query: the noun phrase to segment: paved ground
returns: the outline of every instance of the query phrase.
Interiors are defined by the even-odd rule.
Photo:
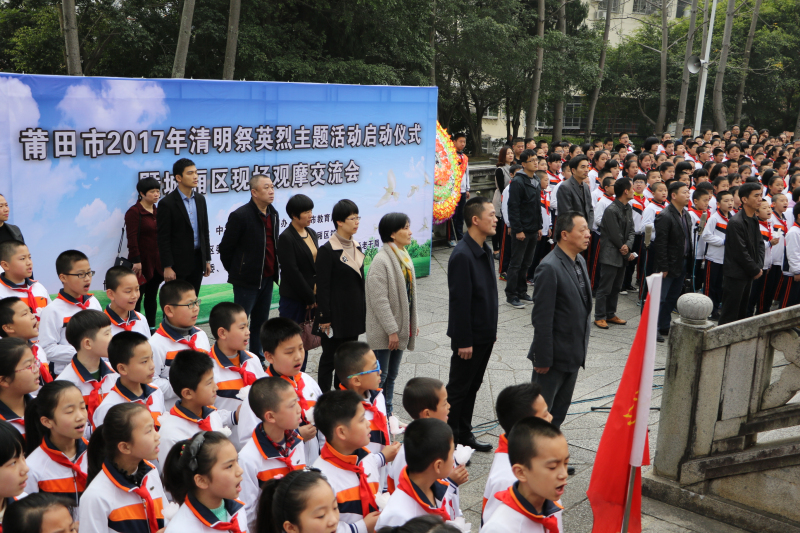
[[[577,469],[576,475],[571,477],[563,501],[565,505],[565,530],[570,533],[587,533],[591,531],[593,516],[586,495],[595,456],[608,412],[592,412],[591,407],[611,407],[638,322],[639,309],[636,305],[636,295],[620,296],[618,315],[629,322],[627,326],[614,326],[609,330],[592,329],[586,368],[580,372],[570,412],[562,428],[570,444],[571,462]],[[403,420],[410,420],[402,408],[401,396],[404,385],[410,378],[417,376],[435,377],[447,384],[451,352],[446,334],[448,307],[446,274],[450,248],[434,248],[430,276],[418,280],[420,339],[414,352],[406,352],[396,386],[395,414]],[[473,425],[483,424],[487,431],[478,437],[496,445],[501,431],[495,422],[494,399],[505,386],[530,380],[533,366],[526,357],[533,333],[530,321],[530,307],[520,311],[507,305],[503,293],[505,282],[497,281],[501,300],[498,337],[476,405]],[[663,532],[734,533],[742,530],[646,498],[643,504],[643,530],[647,532]],[[461,504],[467,520],[473,524],[473,533],[478,531],[484,486],[492,460],[492,454],[475,453],[469,468],[470,481],[462,487]],[[659,407],[667,346],[661,344],[657,352],[653,407]],[[649,420],[651,456],[655,453],[658,425],[658,411],[653,410]],[[315,377],[320,349],[311,352],[308,372]]]

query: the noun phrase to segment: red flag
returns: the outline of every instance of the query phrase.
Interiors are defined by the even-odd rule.
[[[587,495],[595,518],[592,533],[617,533],[621,531],[631,468],[650,464],[647,430],[651,394],[661,286],[661,273],[648,277],[649,291],[636,334],[597,452]],[[641,471],[636,467],[628,533],[641,533]]]

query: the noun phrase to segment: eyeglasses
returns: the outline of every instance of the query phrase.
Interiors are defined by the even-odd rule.
[[[182,307],[184,306],[188,308],[199,308],[201,303],[201,299],[198,298],[198,299],[192,302],[185,304],[167,304],[176,307]]]
[[[27,366],[20,369],[16,369],[14,373],[24,372],[22,371],[30,370],[35,375],[39,367],[36,365],[36,361],[33,362]]]
[[[362,217],[360,216],[351,216],[353,217],[349,217],[345,220],[354,221],[360,221]]]
[[[89,277],[93,277],[96,273],[96,271],[86,271],[88,272],[72,273],[66,273],[65,275],[78,277],[80,279],[84,279],[88,276]]]
[[[346,379],[350,379],[356,376],[364,375],[372,373],[379,373],[381,370],[379,361],[375,361],[377,362],[377,368],[372,370],[369,370],[351,375],[346,377]]]

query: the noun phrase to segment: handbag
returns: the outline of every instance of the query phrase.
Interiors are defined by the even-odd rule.
[[[113,265],[114,267],[121,266],[126,268],[132,270],[133,264],[130,260],[126,258],[121,256],[122,247],[125,231],[125,223],[123,226],[117,254],[116,258]]]
[[[301,325],[302,330],[301,337],[303,342],[304,348],[306,352],[321,346],[321,341],[320,337],[313,333],[314,327],[314,321],[312,309],[307,309],[306,312],[305,320]]]

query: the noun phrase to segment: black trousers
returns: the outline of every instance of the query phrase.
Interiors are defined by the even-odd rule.
[[[534,370],[532,376],[532,382],[540,384],[541,389],[541,393],[547,404],[550,412],[553,417],[552,424],[558,427],[563,423],[569,409],[578,375],[578,371],[574,372],[563,372],[551,367],[546,374],[539,374]]]
[[[706,263],[706,275],[704,289],[705,295],[710,297],[714,305],[713,309],[716,311],[718,309],[723,297],[723,265],[707,260]]]
[[[622,286],[625,287],[633,287],[632,282],[634,270],[641,267],[639,266],[641,259],[640,255],[636,259],[627,263]],[[641,242],[643,239],[643,234],[636,234],[634,240],[633,246],[630,251],[635,251],[638,255],[641,247]],[[641,277],[637,274],[637,280]]]
[[[505,293],[507,298],[519,297],[527,293],[527,271],[533,260],[534,253],[536,249],[538,242],[536,233],[526,234],[524,240],[518,240],[513,233],[514,231],[512,227],[511,259],[507,275],[507,279]]]
[[[157,296],[160,285],[164,280],[163,276],[157,272],[153,272],[153,277],[144,284],[140,286],[140,296],[137,301],[135,309],[140,312],[142,305],[144,306],[144,313],[147,320],[148,324],[151,329],[157,327],[157,323],[156,319],[158,307]]]
[[[589,262],[588,262],[587,266],[593,292],[594,293],[599,282],[600,274],[600,269],[601,269],[599,260],[600,248],[600,242],[601,238],[599,233],[592,231],[591,233]]]
[[[481,386],[487,365],[490,358],[494,343],[473,345],[472,357],[466,360],[459,357],[457,349],[453,349],[453,353],[451,357],[449,377],[446,387],[450,408],[448,423],[452,429],[456,441],[468,439],[472,433],[472,418],[477,394]]]
[[[330,391],[332,382],[333,382],[334,389],[338,389],[340,382],[334,371],[334,355],[339,346],[346,342],[358,340],[358,337],[336,338],[338,337],[330,338],[323,333],[320,337],[321,341],[322,353],[319,360],[318,369],[317,381],[323,393]]]
[[[753,280],[742,280],[724,276],[722,283],[722,307],[720,313],[720,318],[718,324],[721,325],[743,319],[747,317],[747,306],[752,285]]]
[[[508,227],[504,222],[498,226],[498,233],[500,233],[500,229],[502,229],[502,233],[501,237],[500,246],[499,274],[507,273],[509,267],[511,254],[511,241],[512,237],[508,234]]]
[[[794,281],[794,277],[791,275],[782,275],[779,298],[780,309],[800,304],[800,282]]]
[[[176,275],[176,279],[180,279],[189,282],[195,289],[196,294],[199,298],[200,290],[205,271],[205,264],[203,260],[201,251],[199,248],[195,250],[195,256],[193,264],[193,268],[189,273],[182,275]]]
[[[616,317],[616,315],[619,293],[623,283],[623,279],[626,271],[626,264],[619,267],[607,264],[600,263],[597,267],[601,270],[599,282],[595,288],[596,299],[595,306],[595,320],[604,320]]]
[[[768,272],[763,301],[763,308],[757,313],[765,313],[770,311],[773,301],[777,299],[777,292],[783,278],[782,267],[779,265],[772,265]]]
[[[753,316],[757,314],[763,314],[764,312],[767,284],[770,270],[763,270],[763,274],[760,278],[753,280],[747,306],[747,317]]]
[[[538,243],[535,250],[533,261],[528,271],[527,279],[532,279],[536,269],[543,258],[544,259],[552,250],[549,238],[545,236],[545,232],[543,229],[543,235],[541,239]]]
[[[693,269],[694,267],[693,291],[703,290],[704,289],[706,274],[706,267],[702,259],[695,259]]]

